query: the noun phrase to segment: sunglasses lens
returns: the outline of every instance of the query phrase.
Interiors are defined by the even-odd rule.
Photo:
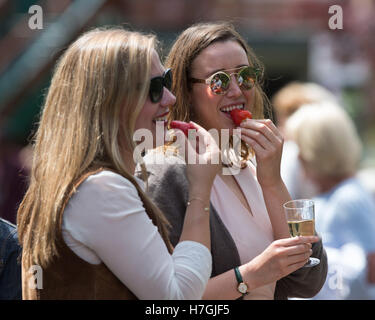
[[[222,72],[219,72],[214,75],[213,76],[211,80],[210,87],[213,93],[218,94],[223,94],[228,87],[228,86],[230,82],[230,78],[226,74]]]
[[[163,92],[163,79],[160,77],[159,77],[151,80],[149,94],[150,92],[150,100],[154,103],[158,102],[161,100]]]
[[[164,76],[164,86],[170,91],[172,87],[172,73],[171,69],[168,69]]]
[[[169,90],[171,90],[172,86],[172,73],[171,69],[169,69],[164,73],[163,77],[156,77],[152,79],[151,78],[149,94],[150,94],[150,100],[154,103],[156,103],[160,101],[163,95],[164,87],[164,86]]]
[[[257,76],[255,71],[253,68],[249,67],[244,67],[238,74],[238,84],[244,88],[246,89],[250,89],[254,87],[256,80]]]

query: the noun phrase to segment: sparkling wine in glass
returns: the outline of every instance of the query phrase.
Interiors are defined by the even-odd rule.
[[[287,201],[283,206],[286,217],[288,224],[290,234],[292,237],[299,236],[311,236],[315,235],[315,219],[314,202],[309,199],[300,199],[296,200]],[[319,264],[320,260],[317,258],[310,257],[308,263],[303,267],[312,267]]]

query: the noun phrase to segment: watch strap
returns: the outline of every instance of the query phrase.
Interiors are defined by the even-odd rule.
[[[243,279],[238,267],[235,267],[234,269],[236,277],[238,284],[242,283],[243,281]]]
[[[247,289],[248,291],[247,287],[248,288],[246,283],[243,280],[242,276],[238,267],[235,267],[234,269],[237,282],[238,282],[238,291],[242,294],[242,298],[243,297],[249,293],[247,292],[243,292],[239,289],[241,285],[242,286],[246,286],[246,291]]]

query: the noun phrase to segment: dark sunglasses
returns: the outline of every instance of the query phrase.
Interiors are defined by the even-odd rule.
[[[171,69],[167,69],[164,73],[163,76],[159,76],[155,77],[150,80],[150,86],[149,93],[151,102],[155,103],[159,102],[162,98],[163,97],[164,87],[165,87],[169,90],[171,90],[172,84],[172,73]]]
[[[220,71],[215,73],[208,78],[204,79],[190,78],[193,83],[203,83],[210,86],[211,89],[214,94],[222,95],[226,93],[229,87],[231,80],[231,76],[234,75],[236,76],[236,80],[240,88],[247,90],[253,88],[258,79],[260,72],[260,70],[249,66],[245,66],[240,68]],[[238,70],[237,72],[229,73],[225,71]]]

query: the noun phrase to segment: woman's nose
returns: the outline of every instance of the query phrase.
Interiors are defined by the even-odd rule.
[[[169,91],[165,86],[163,89],[164,90],[163,95],[163,97],[161,101],[162,106],[167,106],[174,105],[176,102],[176,97],[171,93],[173,92]]]
[[[228,97],[237,97],[242,94],[242,92],[237,80],[236,76],[232,74],[231,79],[228,89],[227,94]]]

